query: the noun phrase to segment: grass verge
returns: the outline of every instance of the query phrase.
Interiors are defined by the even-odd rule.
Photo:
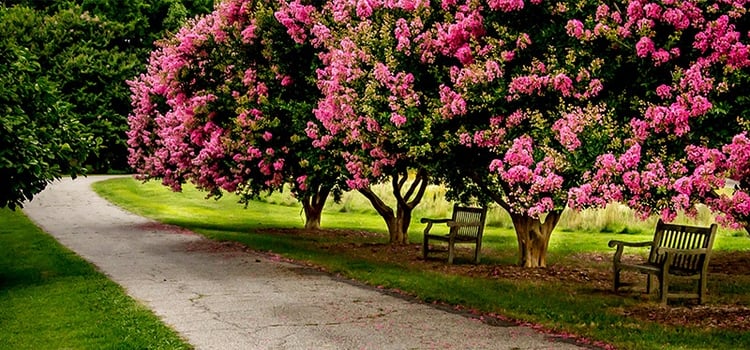
[[[35,226],[19,211],[0,209],[0,298],[0,349],[190,349],[191,347],[147,309],[126,295],[120,286],[111,281],[84,260],[65,248]]]
[[[251,202],[245,210],[230,195],[218,201],[203,199],[203,194],[188,188],[182,193],[173,193],[155,183],[140,184],[130,179],[117,179],[95,184],[95,189],[106,198],[130,210],[166,223],[180,225],[214,239],[240,242],[256,250],[269,251],[319,266],[330,272],[414,296],[424,301],[455,305],[487,317],[501,315],[560,334],[574,334],[579,340],[598,344],[605,343],[624,349],[699,349],[750,348],[750,334],[747,330],[701,323],[697,317],[680,320],[683,310],[692,316],[699,308],[689,304],[663,308],[646,296],[634,292],[617,295],[609,291],[610,252],[605,242],[614,238],[632,241],[651,240],[651,234],[631,234],[571,232],[555,232],[550,246],[549,269],[529,271],[512,266],[516,256],[515,237],[508,229],[493,227],[487,229],[482,258],[484,263],[476,267],[465,263],[447,267],[442,260],[423,260],[418,257],[421,225],[414,222],[410,231],[414,244],[401,247],[392,247],[382,244],[386,239],[381,218],[357,211],[324,211],[323,227],[343,230],[308,233],[297,230],[303,225],[298,207],[274,205],[263,202]],[[709,285],[711,302],[720,307],[740,308],[740,313],[729,317],[745,318],[743,306],[750,303],[750,277],[742,271],[731,275],[712,274]],[[750,250],[750,239],[722,232],[716,243],[718,255]],[[650,319],[650,315],[673,315],[670,320],[678,319],[676,323],[660,322],[658,318]]]

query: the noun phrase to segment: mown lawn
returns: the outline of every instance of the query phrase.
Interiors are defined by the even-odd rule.
[[[19,211],[0,209],[0,349],[187,349],[192,348],[147,309],[126,295],[121,287],[108,279],[94,267],[58,243],[51,237],[38,229]]]
[[[534,325],[552,333],[575,336],[579,341],[625,349],[727,349],[750,348],[750,328],[745,320],[750,318],[750,277],[746,268],[750,254],[750,238],[722,230],[716,244],[715,262],[722,270],[714,271],[709,282],[709,301],[706,307],[681,302],[665,308],[654,302],[654,297],[639,293],[643,279],[636,275],[628,277],[639,283],[634,290],[617,295],[610,291],[609,272],[612,252],[606,245],[610,239],[635,241],[650,240],[650,233],[625,234],[581,232],[555,232],[551,243],[547,269],[527,270],[514,266],[516,255],[515,235],[506,228],[488,227],[480,266],[468,264],[469,253],[465,252],[456,266],[446,266],[442,259],[422,260],[419,253],[422,225],[417,223],[419,217],[415,217],[409,233],[413,244],[397,247],[387,245],[382,219],[363,210],[327,210],[323,216],[323,225],[327,231],[303,232],[300,207],[251,202],[246,209],[229,195],[217,201],[204,199],[204,194],[188,188],[182,193],[174,193],[156,183],[141,184],[131,179],[116,179],[95,184],[95,189],[108,199],[130,210],[166,223],[187,227],[212,239],[237,241],[257,250],[270,252],[320,267],[327,271],[423,300],[466,310],[479,317],[509,319]]]

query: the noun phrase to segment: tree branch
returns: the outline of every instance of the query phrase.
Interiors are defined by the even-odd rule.
[[[368,199],[379,214],[386,219],[390,219],[394,217],[393,210],[385,203],[368,187],[366,188],[358,189],[358,191]]]
[[[481,190],[491,198],[504,209],[509,212],[511,212],[511,207],[500,195],[493,191],[489,189],[489,188],[483,180],[472,171],[469,176],[480,188]]]
[[[406,204],[412,209],[420,203],[426,191],[426,187],[428,186],[429,182],[429,176],[427,175],[427,171],[423,169],[419,169],[416,175],[415,180],[408,192],[409,197],[418,186],[417,193],[411,201]]]

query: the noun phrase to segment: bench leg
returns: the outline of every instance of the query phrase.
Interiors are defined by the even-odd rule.
[[[668,273],[664,272],[660,275],[659,280],[659,300],[662,305],[666,305],[667,304],[668,290],[669,280]]]
[[[453,242],[450,242],[449,245],[449,249],[448,254],[449,252],[448,259],[448,264],[452,264],[453,262],[455,253],[454,246]]]
[[[428,242],[428,238],[425,234],[423,241],[423,258],[426,262],[428,255],[429,249]]]
[[[481,240],[479,240],[478,242],[477,240],[475,252],[474,261],[475,264],[479,264],[480,258],[481,244]]]
[[[706,277],[702,274],[699,281],[698,302],[699,304],[703,304],[705,300],[706,296],[707,285],[706,284]]]
[[[617,293],[620,286],[620,271],[619,267],[615,266],[613,269],[613,288],[615,293]]]

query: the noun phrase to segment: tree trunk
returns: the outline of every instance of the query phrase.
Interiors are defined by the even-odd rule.
[[[523,267],[532,268],[546,267],[546,255],[551,234],[558,222],[561,216],[562,210],[553,210],[547,214],[544,222],[539,218],[533,218],[525,214],[518,214],[513,212],[512,208],[500,194],[490,189],[486,182],[480,176],[475,173],[470,173],[469,177],[479,186],[483,193],[487,195],[491,198],[509,213],[512,219],[517,236],[519,255],[519,265]],[[507,187],[503,187],[503,192],[510,193],[511,189]]]
[[[517,236],[519,253],[519,265],[524,267],[531,268],[546,267],[546,256],[550,237],[553,230],[560,218],[561,211],[553,211],[548,213],[544,222],[537,218],[533,218],[525,214],[510,213]]]
[[[320,229],[321,219],[321,215],[327,198],[330,192],[330,188],[322,185],[317,187],[316,191],[312,192],[309,192],[303,196],[301,201],[305,215],[305,230],[316,230]]]
[[[414,207],[421,201],[428,183],[428,177],[425,170],[419,170],[414,181],[409,187],[406,193],[402,195],[401,191],[405,185],[408,175],[405,171],[401,173],[395,172],[392,176],[392,185],[393,193],[397,203],[396,208],[396,212],[391,208],[369,188],[359,189],[359,192],[363,194],[371,203],[375,209],[384,220],[389,232],[389,243],[404,245],[409,243],[408,235],[408,231]]]

